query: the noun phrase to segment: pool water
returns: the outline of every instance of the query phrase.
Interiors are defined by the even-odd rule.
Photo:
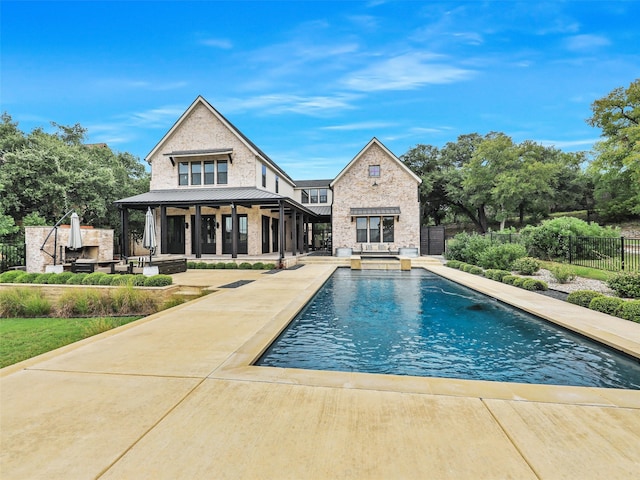
[[[484,380],[544,384],[640,389],[640,362],[477,292],[421,269],[406,272],[338,269],[314,297],[256,363],[263,366]]]

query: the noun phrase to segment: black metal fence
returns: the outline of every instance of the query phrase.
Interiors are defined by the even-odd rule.
[[[0,243],[0,273],[6,271],[15,266],[25,266],[26,249],[25,244],[4,243]]]
[[[581,237],[571,236],[558,238],[558,244],[555,250],[560,256],[556,259],[566,261],[571,264],[612,271],[640,271],[640,238],[632,238],[618,237],[614,238],[596,237]],[[523,240],[520,234],[511,234],[489,233],[492,242],[499,243],[521,243]]]
[[[640,271],[640,238],[627,238],[623,237],[613,238],[591,237],[565,237],[561,240],[566,241],[567,261],[572,264],[605,270],[618,271]]]

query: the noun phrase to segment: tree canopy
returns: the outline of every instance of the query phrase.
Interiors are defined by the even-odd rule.
[[[27,135],[23,133],[9,115],[4,113],[0,125],[0,149],[2,153],[0,173],[0,221],[3,215],[11,218],[17,225],[22,225],[25,217],[36,215],[45,219],[47,223],[54,224],[69,210],[74,209],[81,218],[82,223],[98,227],[118,228],[120,223],[119,213],[113,202],[118,199],[147,191],[149,186],[149,175],[144,166],[137,158],[128,153],[114,152],[105,145],[84,145],[86,130],[78,124],[70,127],[53,124],[58,130],[52,134],[46,133],[41,129],[35,129]],[[135,232],[135,222],[132,226]]]
[[[593,114],[587,121],[592,126],[601,128],[603,139],[595,145],[597,156],[589,167],[589,172],[593,177],[595,191],[596,207],[601,210],[606,217],[613,219],[622,219],[634,214],[640,215],[640,79],[636,79],[627,88],[617,87],[606,96],[593,102],[591,107]]]
[[[477,133],[462,135],[454,142],[449,142],[442,149],[420,143],[399,158],[421,177],[420,198],[422,209],[422,223],[438,225],[446,221],[453,221],[457,215],[465,215],[480,232],[486,232],[491,224],[497,222],[504,229],[507,218],[518,217],[520,226],[524,224],[525,215],[538,220],[555,211],[582,210],[596,210],[604,220],[622,220],[640,213],[640,80],[635,80],[626,88],[616,88],[606,96],[593,102],[592,109],[593,115],[586,121],[592,126],[601,128],[603,140],[595,145],[591,163],[587,152],[569,153],[528,140],[516,145],[505,133],[492,132],[483,136]]]
[[[517,216],[521,225],[524,221],[525,214],[541,218],[561,206],[573,208],[580,206],[588,196],[584,191],[585,183],[580,165],[585,159],[584,154],[566,153],[551,147],[546,147],[531,141],[515,144],[512,139],[503,133],[492,132],[484,136],[475,133],[460,136],[457,142],[450,142],[441,149],[432,146],[418,145],[400,158],[423,179],[420,192],[422,207],[422,222],[440,224],[446,218],[461,214],[467,217],[480,232],[486,232],[491,222],[499,222],[503,229],[507,218]]]

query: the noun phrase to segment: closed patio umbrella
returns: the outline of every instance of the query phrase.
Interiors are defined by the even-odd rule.
[[[157,246],[155,228],[155,219],[151,210],[149,206],[147,212],[145,216],[145,224],[143,238],[143,247],[148,248],[150,253],[149,261],[151,264],[151,258]]]
[[[71,216],[70,221],[70,227],[68,243],[68,248],[72,250],[77,250],[82,248],[82,240],[81,236],[80,223],[78,215],[74,212]]]

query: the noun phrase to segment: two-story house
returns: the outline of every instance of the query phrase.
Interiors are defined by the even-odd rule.
[[[281,260],[288,252],[293,255],[312,249],[344,247],[357,248],[363,244],[377,242],[402,246],[419,245],[419,207],[417,193],[420,180],[376,139],[372,140],[335,179],[295,181],[260,149],[200,95],[151,151],[145,160],[151,165],[150,192],[116,201],[122,212],[122,238],[127,238],[128,210],[152,208],[156,219],[159,250],[160,254],[181,254],[198,258],[205,256],[225,256],[277,254]],[[123,242],[122,254],[128,257],[127,242]],[[369,185],[372,179],[376,182],[377,189]],[[366,220],[366,235],[362,232]]]

